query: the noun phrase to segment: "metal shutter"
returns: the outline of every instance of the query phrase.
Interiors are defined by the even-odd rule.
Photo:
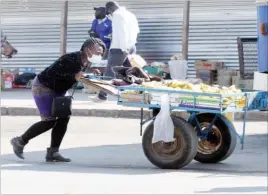
[[[195,73],[193,64],[196,59],[208,59],[223,60],[228,67],[239,68],[237,46],[237,37],[256,37],[256,8],[255,1],[251,0],[239,0],[235,1],[227,0],[196,0],[191,2],[189,46],[189,76],[193,77]],[[17,67],[21,68],[34,67],[39,71],[43,69],[59,56],[60,25],[61,5],[63,1],[55,0],[39,1],[41,0],[22,0],[18,1],[12,0],[2,0],[0,3],[1,20],[4,31],[10,41],[19,50],[19,54],[11,60],[3,59],[2,66],[7,67]],[[156,0],[144,1],[138,0],[134,1],[126,0],[118,2],[123,6],[125,6],[136,15],[139,21],[141,32],[138,45],[138,53],[142,55],[148,62],[157,61],[168,61],[172,55],[177,55],[181,53],[182,19],[184,0]],[[104,5],[106,1],[99,0],[91,1],[69,1],[68,32],[67,52],[80,49],[82,42],[88,37],[87,32],[91,25],[94,15],[93,7]]]

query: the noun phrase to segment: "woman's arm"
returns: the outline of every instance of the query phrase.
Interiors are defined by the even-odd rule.
[[[84,77],[83,74],[83,72],[82,71],[78,72],[76,75],[75,73],[75,77],[76,81],[78,81],[82,78]]]

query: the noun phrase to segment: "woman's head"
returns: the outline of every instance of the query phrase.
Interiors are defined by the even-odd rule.
[[[85,41],[80,49],[87,58],[88,61],[92,63],[97,63],[101,60],[106,48],[104,43],[101,39],[91,37]]]

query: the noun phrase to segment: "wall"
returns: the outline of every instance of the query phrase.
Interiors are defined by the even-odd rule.
[[[193,67],[194,60],[199,59],[204,59],[223,60],[227,67],[238,68],[238,57],[236,40],[238,36],[245,37],[256,37],[256,8],[255,1],[251,0],[239,0],[235,1],[227,0],[196,0],[191,2],[190,30],[189,43],[189,75],[194,77],[195,71]],[[35,67],[38,72],[48,65],[59,56],[60,26],[61,6],[63,1],[57,0],[48,0],[44,1],[36,0],[0,0],[0,10],[2,27],[9,40],[20,52],[11,60],[3,59],[2,66],[7,67],[17,67],[21,68],[30,67]],[[135,13],[139,21],[141,30],[138,46],[138,51],[148,62],[155,61],[168,61],[171,56],[180,54],[181,50],[181,34],[183,8],[184,0],[159,0],[135,1],[126,0],[118,2],[125,6]],[[94,16],[93,6],[101,6],[105,4],[104,0],[82,1],[81,0],[75,1],[69,1],[68,36],[68,52],[80,49],[81,44],[88,36],[87,32],[90,26]]]

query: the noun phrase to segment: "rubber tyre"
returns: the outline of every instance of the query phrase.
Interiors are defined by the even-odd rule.
[[[194,159],[199,162],[204,163],[218,163],[225,160],[232,154],[235,149],[237,144],[237,140],[236,135],[232,130],[228,128],[224,121],[219,118],[215,121],[215,125],[219,130],[221,132],[222,138],[222,143],[219,148],[218,150],[211,154],[203,154],[198,151]],[[201,114],[197,115],[198,120],[200,124],[203,122],[209,122],[209,123],[214,119],[215,115],[213,114],[207,113],[203,113],[205,114]],[[195,130],[196,124],[197,123],[193,122],[192,123],[192,124]]]
[[[190,163],[194,158],[196,156],[198,144],[197,146],[198,139],[197,141],[197,136],[191,125],[186,121],[185,120],[178,117],[172,117],[173,122],[175,127],[175,131],[174,134],[180,134],[181,139],[183,139],[182,143],[182,149],[179,155],[172,159],[163,158],[154,151],[152,142],[154,127],[154,121],[151,122],[147,127],[144,132],[142,141],[142,145],[144,153],[148,160],[157,167],[161,168],[162,169],[178,169],[182,168]]]

